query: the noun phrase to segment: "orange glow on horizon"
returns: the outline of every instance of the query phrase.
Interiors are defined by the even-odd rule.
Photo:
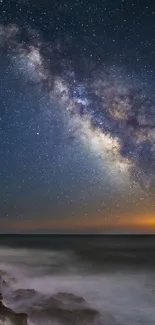
[[[47,219],[40,220],[17,220],[13,222],[8,223],[4,222],[0,224],[1,228],[6,228],[10,231],[17,230],[22,231],[33,231],[37,230],[41,231],[51,231],[60,230],[70,231],[74,230],[81,231],[103,231],[107,229],[112,230],[128,230],[132,230],[155,231],[155,216],[145,215],[139,215],[135,217],[133,215],[129,215],[125,217],[120,217],[120,220],[113,217],[110,217],[106,219],[102,217],[94,218],[90,217],[84,218],[51,220]]]

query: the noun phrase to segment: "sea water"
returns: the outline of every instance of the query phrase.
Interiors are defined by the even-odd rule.
[[[5,304],[11,308],[18,312],[22,311],[28,313],[28,320],[29,324],[43,324],[41,317],[32,320],[29,310],[33,308],[37,301],[44,301],[40,307],[46,310],[46,298],[52,297],[59,293],[70,294],[83,298],[89,307],[98,311],[101,319],[101,324],[140,325],[155,325],[155,281],[154,244],[155,240],[152,236],[152,241],[150,244],[150,239],[128,238],[113,237],[95,236],[22,236],[15,237],[5,237],[1,243],[0,250],[0,268],[5,285],[3,287],[3,295]],[[26,289],[33,289],[35,294],[35,299],[33,294],[26,298],[27,293]],[[15,293],[22,288],[20,299],[16,299]],[[53,320],[48,319],[48,324],[54,324]]]

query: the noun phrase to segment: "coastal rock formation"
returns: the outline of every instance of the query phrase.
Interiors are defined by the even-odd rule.
[[[14,300],[15,301],[25,300],[32,299],[36,297],[37,293],[35,290],[31,289],[19,289],[15,290],[12,294],[12,297]]]
[[[8,275],[0,272],[0,283],[2,295],[0,292],[0,325],[4,324],[19,325],[27,325],[27,317],[31,323],[43,325],[46,324],[52,325],[54,323],[65,325],[112,325],[116,324],[114,318],[110,314],[105,313],[101,316],[100,312],[93,307],[89,306],[84,298],[75,294],[68,292],[58,292],[51,296],[48,296],[36,291],[33,289],[28,289],[24,288],[20,289],[16,289],[11,286],[6,279],[8,279]],[[12,310],[12,309],[5,306],[3,299],[3,294],[9,306],[12,302],[16,311]],[[9,290],[5,290],[8,286]]]
[[[0,295],[0,319],[3,323],[4,322],[7,320],[13,324],[16,325],[27,325],[27,314],[25,313],[17,313],[15,312],[11,309],[5,306],[2,301],[3,299],[3,297],[1,293]]]
[[[86,305],[86,303],[84,299],[75,295],[68,293],[59,293],[45,300],[33,307],[30,313],[30,318],[32,318],[37,323],[37,319],[41,319],[45,322],[49,320],[50,319],[52,319],[64,324],[72,324],[70,325],[78,324],[82,325],[93,324],[100,324],[99,319],[100,315],[98,311]]]
[[[82,297],[77,296],[71,293],[68,293],[60,292],[58,293],[53,296],[55,299],[59,299],[60,300],[64,303],[81,304],[86,304],[86,302],[84,298]]]

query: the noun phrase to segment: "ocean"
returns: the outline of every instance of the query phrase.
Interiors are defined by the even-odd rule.
[[[28,314],[28,324],[44,325],[75,324],[125,325],[155,325],[155,236],[147,236],[143,235],[137,236],[81,235],[1,235],[0,240],[0,265],[1,291],[5,305],[17,312],[23,312]]]

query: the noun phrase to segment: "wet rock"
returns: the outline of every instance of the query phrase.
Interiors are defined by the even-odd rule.
[[[55,317],[61,321],[62,321],[68,324],[68,323],[73,324],[77,324],[78,321],[81,324],[93,324],[97,319],[99,315],[98,311],[89,308],[79,309],[74,309],[70,310],[64,309],[56,309],[51,311],[51,315],[55,318]]]
[[[6,272],[1,270],[0,271],[0,290],[3,291],[3,289],[7,289],[8,288],[8,284],[4,278],[6,276]]]
[[[40,306],[41,308],[45,308],[48,312],[49,311],[52,309],[63,308],[64,306],[63,302],[61,300],[57,299],[53,298],[55,297],[49,297],[51,298],[46,299],[48,298],[42,300],[41,302],[37,304],[38,308]]]
[[[86,302],[84,298],[77,296],[71,293],[68,293],[60,292],[54,295],[55,300],[56,299],[58,299],[65,303],[70,303],[85,304]]]
[[[27,325],[27,314],[21,313],[13,313],[15,314],[6,315],[5,318],[6,319],[10,321],[13,325]]]
[[[57,321],[66,324],[72,324],[70,325],[78,324],[83,325],[92,324],[99,325],[99,319],[100,315],[98,311],[86,305],[85,300],[81,297],[68,293],[59,293],[43,301],[39,304],[32,308],[30,313],[30,317],[35,323],[38,320],[42,320],[43,323],[49,320]]]
[[[35,290],[31,289],[20,289],[16,290],[13,294],[13,298],[17,301],[23,299],[29,299],[34,298],[37,294],[37,292]]]
[[[44,296],[32,289],[17,289],[17,290],[5,292],[5,299],[6,299],[8,304],[13,304],[19,312],[27,312],[34,305],[38,303],[44,299]]]
[[[81,297],[79,297],[73,294],[60,292],[51,297],[47,299],[47,298],[42,299],[38,306],[45,306],[46,310],[49,310],[57,308],[77,308],[85,305],[86,304],[85,300]]]
[[[7,320],[8,320],[15,325],[27,325],[27,314],[25,313],[17,313],[15,312],[11,309],[5,306],[2,301],[3,297],[1,293],[0,294],[0,319],[4,321]]]
[[[70,310],[68,309],[58,308],[54,308],[50,310],[45,309],[44,310],[36,309],[32,311],[30,316],[32,320],[37,322],[38,319],[41,319],[46,322],[50,319],[53,320],[60,322],[64,324],[72,324],[70,325],[78,324],[82,325],[93,324],[97,325],[100,324],[99,319],[99,312],[90,308],[74,309]]]

